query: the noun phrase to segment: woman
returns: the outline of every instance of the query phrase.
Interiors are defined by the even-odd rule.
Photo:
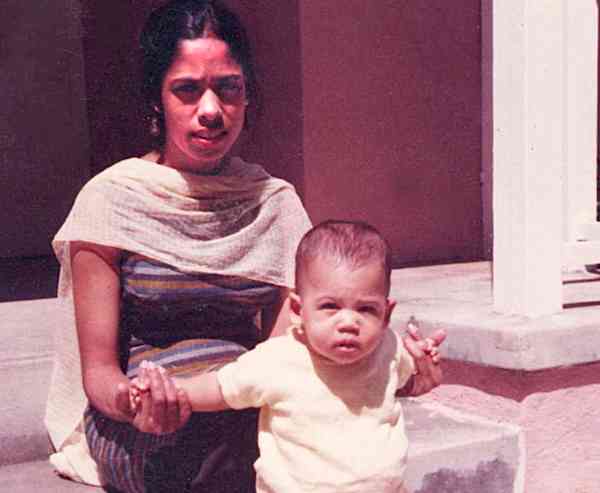
[[[239,20],[215,0],[172,0],[151,15],[142,34],[144,89],[152,115],[152,132],[157,138],[156,149],[140,159],[130,159],[117,163],[90,181],[80,193],[67,220],[54,239],[54,247],[62,266],[59,296],[73,326],[62,329],[58,338],[58,354],[45,421],[57,452],[50,460],[62,474],[93,484],[100,482],[125,493],[160,491],[248,492],[254,489],[253,463],[256,458],[256,413],[252,412],[191,413],[187,399],[165,380],[152,381],[152,410],[135,414],[128,401],[129,378],[136,375],[138,362],[148,358],[176,373],[211,370],[236,357],[261,339],[282,331],[288,325],[287,288],[293,284],[293,258],[298,241],[311,224],[292,186],[270,176],[261,168],[228,155],[243,128],[254,81],[247,39]],[[421,373],[414,392],[424,392],[439,383],[439,372],[420,352],[419,344],[408,343],[420,360]]]

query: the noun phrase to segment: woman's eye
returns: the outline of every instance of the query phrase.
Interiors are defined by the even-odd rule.
[[[196,91],[198,87],[194,84],[182,84],[184,85],[176,86],[174,89],[175,92],[180,93],[184,93],[188,94]]]
[[[183,104],[190,104],[194,102],[198,97],[199,85],[192,83],[184,83],[176,86],[172,89],[174,94]]]
[[[236,103],[240,101],[244,96],[244,86],[242,81],[232,80],[234,81],[227,81],[221,82],[218,86],[218,92],[220,97],[224,102],[229,103]]]

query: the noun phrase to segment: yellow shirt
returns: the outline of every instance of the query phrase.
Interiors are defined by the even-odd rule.
[[[232,408],[260,407],[259,436],[260,457],[255,464],[257,475],[257,492],[284,493],[307,492],[330,493],[376,493],[397,492],[402,486],[408,446],[400,400],[395,395],[396,390],[404,385],[413,371],[414,363],[399,337],[389,329],[378,348],[364,360],[351,365],[336,365],[312,354],[291,332],[287,335],[268,340],[219,371],[218,378],[224,398]]]

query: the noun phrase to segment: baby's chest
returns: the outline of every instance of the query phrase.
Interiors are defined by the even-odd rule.
[[[319,378],[319,375],[299,375],[290,375],[288,382],[283,382],[277,396],[270,405],[271,418],[275,424],[279,419],[289,421],[301,427],[322,423],[331,426],[345,426],[357,422],[370,422],[374,424],[385,424],[394,425],[401,416],[401,403],[395,396],[396,386],[390,377],[372,379],[365,381],[342,380]]]

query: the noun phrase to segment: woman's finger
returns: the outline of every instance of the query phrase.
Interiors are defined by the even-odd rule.
[[[192,413],[192,408],[190,403],[186,392],[181,389],[176,389],[178,405],[179,413],[179,419],[178,428],[182,427],[186,424],[190,417]]]
[[[167,372],[163,367],[159,367],[158,372],[161,377],[165,394],[165,421],[163,425],[163,431],[166,433],[170,433],[176,430],[179,426],[179,408],[177,396],[177,390]]]
[[[149,378],[151,405],[151,416],[154,433],[159,434],[163,433],[166,416],[166,396],[162,377],[155,365],[150,362],[150,366],[147,370]]]
[[[115,400],[115,405],[118,411],[127,417],[133,417],[134,413],[134,409],[131,405],[130,399],[129,388],[127,384],[123,383],[118,383],[117,390]]]

